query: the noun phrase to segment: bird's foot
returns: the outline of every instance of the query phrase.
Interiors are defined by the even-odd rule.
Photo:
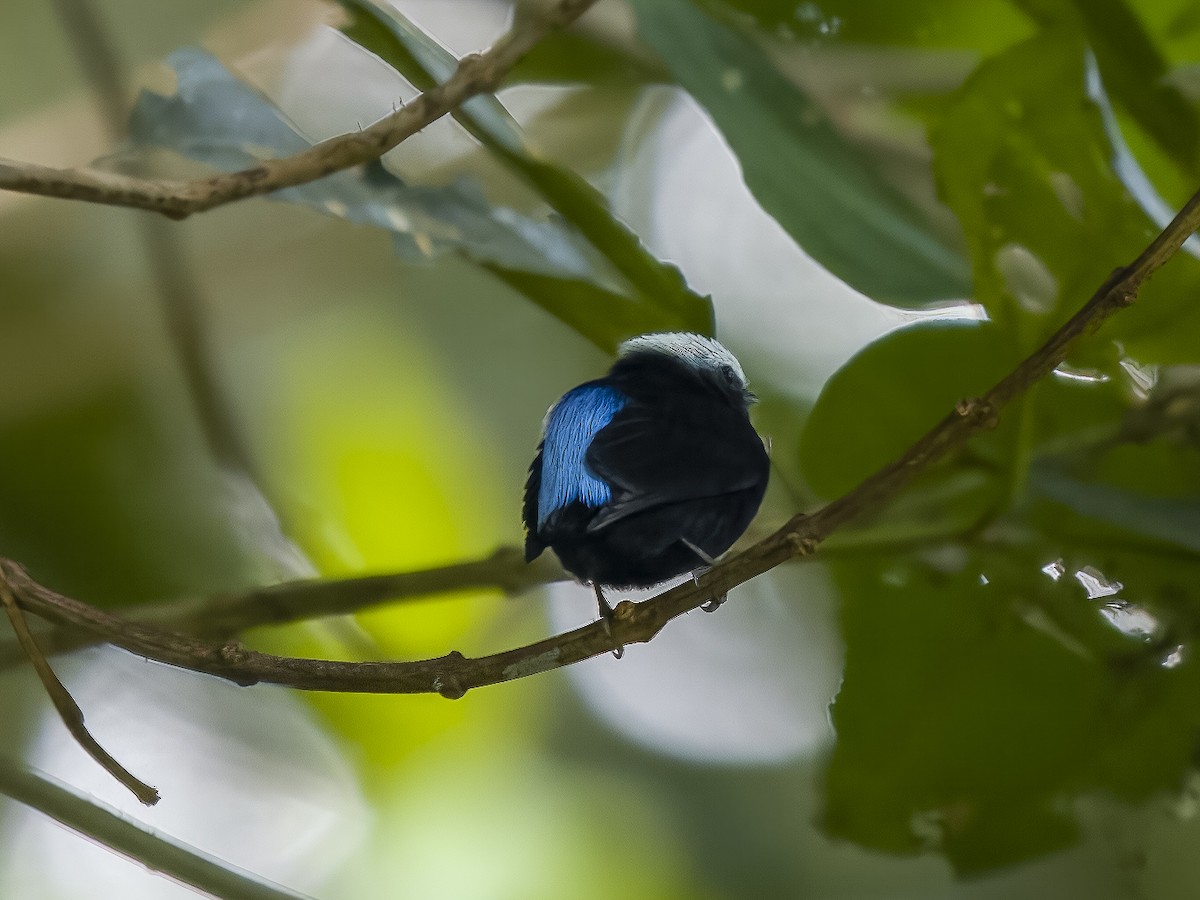
[[[716,564],[716,560],[704,550],[687,538],[680,538],[680,541],[700,559],[708,569]]]
[[[615,611],[604,596],[603,590],[599,584],[593,582],[592,586],[597,600],[600,620],[606,633],[614,645],[612,652],[615,659],[622,659],[624,652],[624,645],[617,642],[613,632],[613,624],[616,618]]]
[[[695,544],[686,538],[680,538],[681,542],[685,545],[702,560],[705,564],[692,570],[692,578],[695,585],[699,586],[701,576],[708,572],[716,564],[716,560]],[[701,610],[707,613],[714,612],[727,600],[728,596],[727,592],[708,600],[700,606]]]

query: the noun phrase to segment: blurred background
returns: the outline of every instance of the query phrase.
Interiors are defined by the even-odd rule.
[[[173,265],[133,211],[0,193],[0,550],[53,589],[109,609],[238,591],[293,578],[408,571],[479,559],[521,541],[519,501],[545,409],[567,388],[603,373],[620,338],[660,328],[716,330],[762,397],[755,422],[772,445],[772,487],[750,539],[844,491],[908,444],[961,397],[985,390],[1140,249],[1199,183],[1200,14],[1185,0],[780,3],[769,0],[601,0],[569,34],[551,37],[512,73],[496,104],[475,103],[472,122],[439,121],[368,169],[277,198],[236,203],[169,226]],[[812,898],[1191,897],[1200,874],[1195,763],[1200,687],[1190,647],[1200,608],[1200,467],[1196,467],[1197,259],[1181,254],[1144,294],[987,435],[922,479],[893,510],[735,591],[717,614],[690,613],[647,646],[464,696],[364,696],[239,687],[99,647],[53,659],[101,744],[164,796],[143,809],[70,741],[27,665],[0,669],[4,765],[23,764],[231,865],[317,898],[799,897]],[[146,166],[170,175],[201,174],[368,125],[411,96],[451,58],[486,46],[511,25],[511,4],[489,0],[362,2],[111,0],[96,10],[127,72],[125,140],[111,140],[94,84],[53,5],[14,5],[0,27],[0,156],[50,165]],[[409,659],[501,651],[591,621],[590,591],[563,581],[541,589],[448,593],[244,635],[248,645],[276,653],[343,659]],[[36,809],[0,798],[0,897],[177,898],[194,892],[64,828]],[[193,291],[209,374],[251,473],[220,465],[182,364],[164,292]],[[553,214],[558,183],[537,165],[581,175],[608,201]],[[596,236],[620,220],[642,241],[650,261],[638,269]]]

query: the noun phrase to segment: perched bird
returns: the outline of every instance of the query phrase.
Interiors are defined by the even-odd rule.
[[[760,505],[768,481],[769,461],[762,441],[749,421],[748,408],[756,400],[735,357],[716,340],[690,333],[657,333],[633,338],[620,345],[618,358],[605,377],[575,387],[556,402],[546,414],[541,442],[528,474],[523,509],[526,561],[532,561],[550,546],[570,573],[593,586],[602,617],[613,614],[601,587],[647,587],[712,563],[745,531]]]

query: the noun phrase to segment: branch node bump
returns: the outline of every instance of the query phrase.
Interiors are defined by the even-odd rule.
[[[436,675],[432,683],[433,689],[444,698],[452,700],[460,699],[466,694],[467,690],[461,683],[456,675],[449,673],[443,672]],[[459,650],[451,650],[441,659],[447,666],[456,668],[467,662],[466,657]]]
[[[636,605],[628,599],[624,599],[617,604],[613,611],[613,617],[618,620],[626,622],[632,621],[635,616],[636,610]]]
[[[965,398],[956,404],[955,413],[961,418],[969,422],[977,428],[983,430],[992,430],[998,425],[998,416],[994,407],[991,403],[979,398]]]
[[[805,535],[797,531],[789,531],[786,536],[786,541],[791,548],[794,556],[799,557],[806,557],[814,553],[818,545],[817,540],[810,535]]]
[[[241,642],[236,640],[228,640],[217,647],[214,655],[234,673],[244,668],[249,658],[249,653]],[[232,674],[227,676],[238,685],[244,687],[252,686],[258,683],[258,678],[240,674]]]
[[[444,675],[440,674],[434,677],[432,687],[441,696],[446,699],[453,700],[461,699],[467,693],[467,689],[462,686],[458,679],[451,675]]]
[[[220,659],[225,662],[235,665],[240,665],[244,663],[247,657],[247,652],[244,646],[240,641],[234,640],[229,640],[220,645],[218,652]]]

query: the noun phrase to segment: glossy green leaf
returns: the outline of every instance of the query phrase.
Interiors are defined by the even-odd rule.
[[[322,213],[387,230],[395,236],[397,253],[407,261],[417,262],[449,250],[462,250],[472,257],[561,276],[587,276],[592,268],[584,247],[571,232],[552,222],[539,222],[491,207],[479,187],[466,179],[445,187],[409,186],[378,164],[335,173],[318,181],[275,192],[272,198],[306,205]],[[165,147],[224,171],[253,165],[262,155],[283,156],[312,146],[269,100],[236,78],[212,56],[198,49],[185,49],[170,56],[178,81],[178,92],[170,97],[143,91],[130,122],[131,138],[144,145]]]
[[[629,52],[627,48],[579,30],[554,32],[541,41],[513,67],[505,80],[506,84],[531,83],[559,84],[577,82],[590,84],[643,84],[661,82],[669,77],[665,71],[640,55]]]
[[[953,97],[931,133],[935,169],[942,198],[960,218],[970,248],[977,300],[1028,348],[1086,300],[1117,265],[1132,261],[1157,230],[1112,169],[1113,148],[1105,131],[1100,110],[1088,96],[1086,85],[1087,48],[1083,35],[1069,29],[1056,29],[1024,42],[980,66]],[[1195,357],[1195,342],[1170,322],[1200,321],[1189,298],[1200,286],[1200,266],[1182,254],[1144,291],[1143,302],[1105,326],[1101,340],[1121,339],[1126,350],[1146,362],[1178,361]]]
[[[273,194],[272,198],[305,205],[319,212],[389,231],[394,238],[397,255],[406,262],[421,263],[446,252],[457,252],[478,264],[530,276],[522,284],[547,284],[537,278],[581,283],[574,296],[588,295],[598,304],[586,311],[574,306],[570,324],[584,326],[585,333],[607,335],[602,346],[609,350],[622,338],[669,323],[672,328],[711,332],[711,302],[688,291],[677,270],[654,259],[628,230],[604,211],[603,233],[612,243],[604,246],[609,260],[618,252],[631,280],[638,278],[643,289],[622,300],[620,315],[605,307],[602,302],[624,295],[614,288],[622,274],[611,270],[584,234],[557,216],[543,221],[492,205],[476,183],[465,177],[445,186],[409,185],[376,162]],[[229,73],[216,59],[200,50],[182,50],[171,56],[178,75],[178,92],[172,97],[143,92],[133,113],[130,133],[140,144],[165,147],[226,171],[250,166],[263,155],[287,155],[311,146],[272,103]],[[572,180],[574,174],[545,163],[544,179],[567,185],[565,205],[580,218],[599,209]],[[566,306],[541,290],[523,292],[552,312]],[[519,130],[509,130],[496,140],[518,155]],[[500,110],[488,109],[497,133],[504,123]],[[620,321],[631,330],[616,335],[610,326]]]
[[[658,308],[662,319],[674,321],[678,326],[711,334],[713,325],[710,301],[695,294],[687,286],[677,268],[654,257],[631,230],[611,213],[604,196],[575,171],[544,159],[498,99],[490,94],[472,99],[454,114],[458,122],[500,161],[527,184],[612,267],[614,277],[624,279],[636,301],[651,314]],[[416,86],[423,90],[451,76],[458,59],[393,7],[370,0],[340,0],[353,17],[346,34],[390,64]],[[635,330],[625,335],[649,330],[648,323],[629,322]]]
[[[828,380],[805,426],[800,445],[801,467],[808,481],[819,494],[830,498],[841,494],[899,454],[965,398],[983,393],[1011,368],[1017,358],[1002,330],[984,323],[931,321],[913,325],[880,338],[859,352]]]
[[[708,6],[729,8],[753,17],[756,22],[778,37],[795,41],[850,45],[862,43],[921,47],[972,48],[984,53],[994,52],[1027,35],[1029,30],[1021,15],[1013,10],[1009,0],[974,0],[970,3],[948,3],[943,0],[912,0],[898,4],[890,0],[823,0],[819,3],[790,0],[708,0]]]
[[[625,48],[588,32],[576,29],[555,31],[541,39],[506,75],[504,84],[580,82],[590,84],[637,84],[665,80],[667,73],[640,56],[633,55]],[[389,63],[419,89],[424,90],[448,75],[457,61],[453,55],[394,6],[372,0],[337,0],[349,18],[340,30],[353,41]],[[488,105],[500,106],[493,98],[488,98]]]
[[[883,179],[865,156],[821,115],[816,105],[774,67],[760,47],[743,32],[720,22],[687,0],[634,0],[639,35],[663,59],[677,81],[705,108],[738,158],[747,185],[761,204],[806,252],[847,283],[878,300],[915,306],[931,300],[964,297],[969,292],[968,271],[961,257],[900,194]]]
[[[948,571],[908,555],[833,565],[844,598],[842,622],[847,645],[846,676],[831,713],[839,737],[826,777],[825,828],[833,835],[894,854],[941,850],[961,872],[978,872],[1058,850],[1075,840],[1071,798],[1097,789],[1132,798],[1172,785],[1188,767],[1192,741],[1179,733],[1199,725],[1200,670],[1193,664],[1163,667],[1164,650],[1110,627],[1103,611],[1119,598],[1089,600],[1070,560],[1056,579],[1043,570],[1045,548],[1035,547],[966,555]],[[1107,574],[1124,582],[1131,599],[1153,591],[1147,560],[1127,556]]]
[[[513,269],[490,263],[482,263],[484,268],[604,350],[614,352],[619,344],[631,335],[657,331],[704,331],[711,327],[708,320],[681,316],[581,279],[563,279],[526,270]]]
[[[1200,552],[1200,449],[1187,436],[1166,423],[1169,430],[1154,435],[1144,403],[1131,412],[1114,438],[1101,442],[1095,451],[1063,459],[1048,458],[1031,470],[1031,489],[1054,509],[1043,518],[1057,517],[1055,525],[1069,526],[1075,534],[1093,534],[1112,543],[1159,546],[1163,552],[1185,559]],[[1172,394],[1169,407],[1182,407],[1181,394]],[[1131,426],[1136,421],[1148,427],[1138,435]],[[1121,440],[1128,430],[1130,438]]]
[[[1127,531],[1200,553],[1200,497],[1167,496],[1153,497],[1103,484],[1086,483],[1053,471],[1039,471],[1032,482],[1039,493],[1083,516],[1100,520],[1123,531]]]
[[[1137,15],[1124,0],[1014,0],[1015,4],[1046,29],[1059,30],[1066,26],[1085,35],[1109,92],[1185,171],[1196,173],[1200,146],[1200,129],[1195,108],[1186,100],[1177,87],[1166,80],[1168,65]]]

